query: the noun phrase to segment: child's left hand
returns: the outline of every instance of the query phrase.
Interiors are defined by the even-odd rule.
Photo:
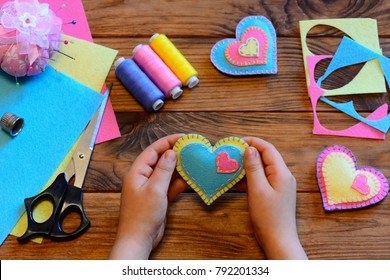
[[[160,139],[152,144],[139,155],[123,179],[120,214],[117,237],[110,256],[111,259],[147,259],[152,249],[158,245],[162,238],[164,233],[168,203],[187,188],[187,184],[178,175],[173,178],[172,176],[175,170],[176,162],[176,155],[172,148],[175,143],[183,134],[175,134]]]

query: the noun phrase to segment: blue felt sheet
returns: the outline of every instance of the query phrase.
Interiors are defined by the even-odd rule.
[[[0,244],[4,241],[24,211],[24,198],[36,195],[43,187],[64,158],[92,117],[101,103],[103,96],[97,92],[56,71],[48,66],[45,72],[33,77],[19,78],[20,87],[16,87],[14,78],[0,71],[0,116],[9,111],[24,119],[25,125],[20,134],[13,138],[0,128]]]

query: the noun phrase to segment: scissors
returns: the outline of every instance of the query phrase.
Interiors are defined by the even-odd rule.
[[[22,242],[36,236],[48,236],[55,240],[69,240],[78,237],[88,229],[90,225],[90,221],[87,217],[83,207],[82,188],[84,180],[93,150],[96,137],[104,111],[112,86],[112,81],[105,92],[103,101],[99,109],[95,114],[87,126],[72,157],[71,161],[64,172],[59,174],[51,185],[39,194],[33,197],[27,198],[24,201],[26,209],[28,221],[28,226],[26,232],[17,240]],[[43,200],[52,202],[53,207],[53,211],[50,217],[45,221],[41,223],[35,221],[33,217],[33,210]],[[62,225],[65,217],[72,213],[77,213],[80,217],[80,225],[72,232],[64,232]],[[69,183],[74,177],[74,184]]]

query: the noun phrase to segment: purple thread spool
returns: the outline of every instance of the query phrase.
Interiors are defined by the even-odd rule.
[[[146,110],[150,112],[159,110],[164,104],[165,96],[160,90],[139,67],[132,59],[125,59],[122,57],[115,62],[115,74],[125,87],[126,89],[130,91],[137,100]]]
[[[181,82],[170,69],[152,49],[149,45],[144,45],[140,44],[134,48],[133,53],[133,59],[138,65],[148,76],[159,88],[163,92],[167,98],[177,99],[183,93],[182,86]]]

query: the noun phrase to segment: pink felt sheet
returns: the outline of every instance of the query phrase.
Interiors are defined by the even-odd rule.
[[[62,31],[67,35],[71,36],[91,42],[93,42],[92,36],[82,2],[81,0],[66,0],[62,1],[56,0],[41,0],[40,3],[47,3],[50,5],[50,9],[54,11],[63,21]],[[121,136],[120,132],[110,99],[108,99],[99,130],[95,143],[97,144],[118,138]],[[102,84],[102,93],[105,91],[106,87]],[[73,21],[76,20],[76,24],[65,24]],[[5,0],[0,0],[0,5],[6,2]],[[66,8],[60,8],[64,3]]]
[[[317,104],[320,97],[324,94],[324,90],[321,89],[316,83],[314,76],[314,71],[317,64],[323,59],[332,58],[332,56],[328,55],[320,55],[316,56],[308,56],[307,59],[308,69],[310,81],[308,88],[309,93],[313,109],[314,121],[313,134],[326,135],[341,136],[362,138],[377,139],[385,139],[385,134],[374,128],[364,123],[360,122],[355,125],[343,130],[331,130],[324,127],[320,122],[317,115]],[[384,104],[378,108],[372,113],[366,118],[372,120],[377,120],[387,116],[388,105]]]

